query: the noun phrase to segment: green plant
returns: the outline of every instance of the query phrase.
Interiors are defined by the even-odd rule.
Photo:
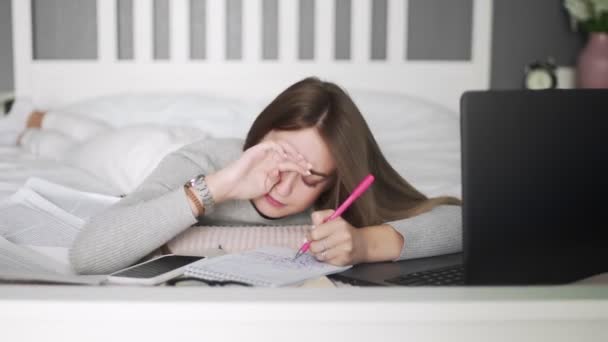
[[[564,5],[573,21],[574,27],[579,27],[588,32],[608,32],[608,0],[564,0]]]

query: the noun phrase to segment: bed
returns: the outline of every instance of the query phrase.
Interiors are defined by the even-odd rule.
[[[8,143],[0,149],[3,167],[0,171],[0,195],[6,196],[23,184],[28,177],[36,176],[83,190],[113,194],[127,194],[158,164],[162,156],[198,138],[223,137],[244,138],[250,125],[266,103],[234,98],[225,98],[198,93],[130,93],[132,94],[109,95],[47,110],[55,117],[80,116],[93,119],[107,124],[108,130],[83,140],[62,158],[49,158],[42,149],[46,146],[18,146]],[[364,114],[383,151],[393,166],[407,179],[428,196],[450,195],[460,197],[459,130],[458,114],[442,106],[401,94],[382,92],[359,91],[355,89],[349,91]]]
[[[12,0],[16,100],[31,101],[36,108],[61,113],[89,116],[106,122],[117,136],[135,126],[152,125],[161,138],[179,120],[189,120],[204,134],[242,137],[256,114],[272,97],[297,80],[313,75],[339,83],[354,97],[390,162],[407,179],[427,196],[446,195],[460,196],[459,98],[464,90],[489,88],[489,73],[492,1],[472,0],[472,39],[470,59],[453,61],[405,59],[409,0],[350,0],[351,55],[347,60],[333,58],[336,41],[327,32],[335,28],[335,8],[344,1],[313,1],[315,55],[310,59],[298,58],[298,18],[303,5],[297,0],[281,0],[277,8],[278,52],[276,59],[262,59],[261,33],[264,0],[207,0],[207,59],[190,60],[190,6],[196,1],[178,0],[166,1],[171,19],[168,26],[169,52],[167,59],[153,58],[153,1],[133,0],[133,59],[117,59],[117,1],[96,0],[97,58],[92,60],[34,59],[32,39],[32,1]],[[518,339],[541,337],[557,341],[576,334],[605,340],[605,323],[608,318],[605,291],[584,288],[390,289],[386,288],[314,289],[255,290],[196,288],[138,288],[1,285],[0,292],[2,334],[24,338],[44,338],[60,332],[78,339],[101,340],[118,336],[135,339],[158,340],[207,336],[225,340],[268,340],[271,330],[275,339],[308,340],[320,337],[364,342],[378,337],[379,330],[385,340],[402,340],[404,336],[426,341],[448,336],[457,341],[483,336],[508,339],[516,330]],[[32,174],[86,190],[115,194],[136,186],[136,178],[108,173],[97,173],[87,162],[76,165],[40,158],[11,144],[0,147],[0,197],[8,196]],[[232,59],[226,56],[227,7],[242,4],[242,58]],[[386,4],[386,59],[370,58],[373,3]],[[153,162],[132,166],[114,164],[113,170],[144,174],[154,168]],[[117,156],[110,151],[96,163],[111,164]],[[175,139],[172,149],[185,141]]]
[[[221,39],[228,22],[227,13],[230,1],[212,0],[206,3],[208,36],[206,59],[190,59],[192,39],[188,39],[191,19],[189,14],[192,4],[185,0],[170,1],[167,5],[169,14],[169,55],[167,59],[154,59],[153,2],[134,0],[133,5],[133,59],[118,59],[117,23],[119,2],[98,0],[96,9],[98,57],[95,61],[36,59],[32,43],[32,2],[15,1],[13,5],[14,24],[15,98],[32,101],[34,108],[94,117],[118,128],[129,125],[146,123],[175,125],[180,122],[193,122],[205,132],[213,131],[214,135],[243,137],[256,114],[277,94],[287,86],[307,76],[317,76],[337,83],[349,91],[362,110],[389,161],[415,186],[428,195],[453,195],[460,198],[458,122],[459,97],[465,90],[487,88],[489,83],[489,30],[491,2],[474,1],[470,60],[438,61],[405,59],[407,46],[404,39],[408,9],[406,1],[387,1],[385,43],[385,59],[370,58],[373,40],[369,38],[374,24],[370,15],[374,3],[368,0],[353,1],[351,7],[351,40],[350,59],[336,59],[331,53],[338,43],[327,34],[337,23],[332,14],[338,5],[333,1],[318,1],[314,7],[314,59],[299,59],[297,42],[289,37],[297,34],[299,13],[305,9],[295,0],[281,1],[277,8],[278,52],[275,59],[264,59],[261,54],[263,42],[256,38],[261,32],[263,0],[244,1],[242,5],[242,58],[236,60],[226,55],[229,41]],[[62,173],[79,172],[60,164],[36,160],[9,146],[3,146],[2,159],[6,166],[0,176],[0,194],[6,196],[28,175],[40,173],[46,177],[76,183],[78,176],[63,177]],[[105,179],[104,188],[112,188],[112,180]],[[89,178],[85,184],[99,190]]]
[[[36,178],[90,193],[117,196],[131,193],[168,153],[197,140],[212,138],[243,138],[255,117],[266,104],[265,102],[197,93],[165,93],[135,93],[103,96],[48,110],[40,133],[32,130],[22,137],[20,146],[4,146],[3,167],[0,171],[0,194],[10,203],[20,203],[23,197],[21,187]],[[395,169],[412,184],[429,197],[442,196],[460,197],[460,177],[458,115],[442,106],[402,94],[348,89],[363,112],[383,152]],[[230,253],[275,243],[297,249],[306,232],[305,225],[286,229],[261,229],[226,227],[198,227],[190,229],[179,235],[167,244],[173,253],[194,255],[203,254],[219,245]],[[50,243],[16,231],[9,234],[14,241],[37,246]],[[56,132],[62,132],[79,136],[67,148],[56,142],[53,136],[43,136]],[[22,116],[35,107],[25,99],[18,99],[10,115]],[[0,209],[6,217],[0,220],[0,226],[13,226],[24,221],[11,214],[11,209]],[[70,235],[66,241],[72,241],[76,235]],[[88,127],[88,122],[93,122],[96,126]],[[33,222],[22,229],[29,230]],[[49,197],[41,192],[43,198]]]

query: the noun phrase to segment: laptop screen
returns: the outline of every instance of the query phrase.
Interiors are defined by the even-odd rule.
[[[462,174],[463,196],[463,246],[466,283],[474,285],[548,284],[565,283],[608,270],[608,166],[608,90],[552,90],[542,91],[517,90],[513,91],[481,91],[464,93],[461,103]]]

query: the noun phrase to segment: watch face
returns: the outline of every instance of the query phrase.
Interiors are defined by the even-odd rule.
[[[200,183],[205,177],[205,175],[201,174],[199,175],[198,176],[194,178],[194,180],[193,184],[198,183]]]
[[[548,70],[542,69],[536,69],[530,71],[526,76],[526,88],[531,89],[548,89],[554,87],[554,81],[552,76]]]
[[[191,179],[188,182],[188,186],[190,187],[194,187],[198,178],[199,177],[195,177]]]

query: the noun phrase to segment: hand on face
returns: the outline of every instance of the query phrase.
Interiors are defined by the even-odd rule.
[[[307,240],[311,241],[309,252],[318,260],[339,266],[352,265],[360,262],[365,259],[362,254],[364,250],[364,242],[359,230],[342,218],[338,217],[330,221],[323,223],[324,219],[330,216],[335,210],[323,210],[312,213],[313,229],[307,233]]]
[[[263,195],[269,192],[280,180],[280,176],[282,172],[296,172],[305,176],[310,174],[311,166],[295,149],[285,142],[268,140],[253,146],[245,151],[241,157],[222,171],[227,175],[227,198],[236,199],[252,199]]]

